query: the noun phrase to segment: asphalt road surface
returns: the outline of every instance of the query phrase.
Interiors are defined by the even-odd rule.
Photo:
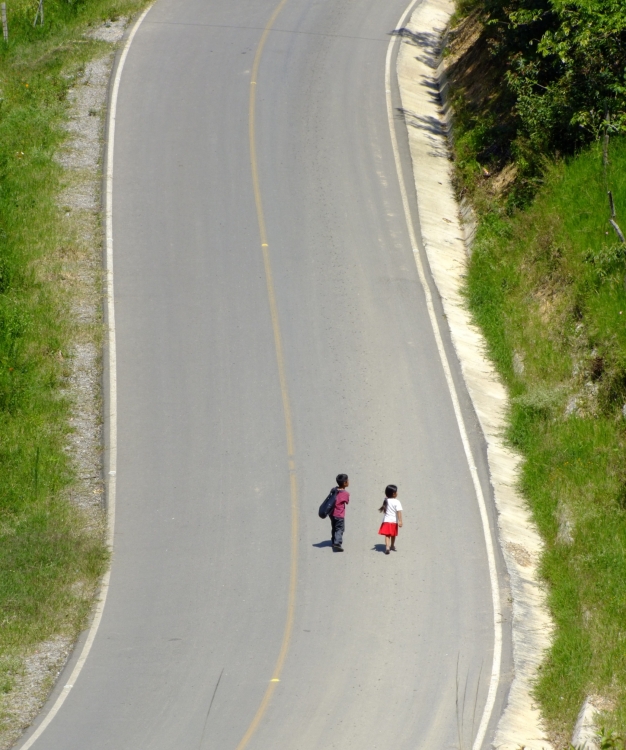
[[[34,746],[38,750],[237,750],[257,713],[276,669],[290,609],[290,576],[298,563],[291,633],[279,680],[244,745],[252,750],[435,750],[470,747],[485,703],[493,653],[493,615],[485,545],[479,512],[409,242],[387,124],[384,73],[388,42],[407,0],[288,0],[267,40],[256,79],[256,147],[283,360],[282,390],[253,188],[249,141],[249,95],[254,55],[276,0],[158,0],[136,35],[123,72],[117,114],[113,212],[118,360],[118,436],[117,519],[110,593],[93,649],[66,703]],[[338,472],[349,473],[351,496],[342,555],[329,547],[330,524],[316,515]],[[384,486],[396,482],[405,517],[396,553],[385,557],[378,530]],[[284,409],[285,392],[291,408],[293,456],[289,459]],[[297,489],[296,545],[292,547],[292,489]],[[476,460],[484,472],[481,442],[471,429]],[[507,689],[503,676],[493,716],[496,721]]]

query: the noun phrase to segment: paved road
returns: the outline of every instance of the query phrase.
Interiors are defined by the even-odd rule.
[[[299,509],[296,606],[289,651],[273,696],[248,746],[252,750],[436,750],[470,746],[486,698],[493,643],[491,596],[482,526],[406,231],[385,111],[384,65],[389,37],[407,0],[289,0],[267,40],[257,79],[256,144],[292,420]],[[250,73],[255,52],[275,0],[158,0],[136,36],[122,76],[116,132],[114,214],[119,409],[118,510],[111,587],[105,613],[88,663],[61,711],[35,745],[36,750],[236,750],[266,693],[282,643],[287,611],[291,562],[291,499],[283,405],[251,176],[248,131]],[[352,493],[343,555],[328,547],[329,523],[317,519],[317,508],[339,471],[349,473]],[[406,517],[395,556],[381,555],[378,506],[388,482],[398,483]]]

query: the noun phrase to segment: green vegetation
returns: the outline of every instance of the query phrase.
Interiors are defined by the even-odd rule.
[[[515,179],[509,187],[507,198],[509,208],[526,204],[540,183],[547,156],[569,155],[606,133],[616,135],[626,133],[626,4],[620,0],[459,0],[458,15],[463,21],[455,33],[462,33],[469,25],[477,36],[452,71],[456,94],[455,110],[458,118],[457,147],[464,188],[472,191],[484,173],[498,173],[507,165],[514,165]]]
[[[542,669],[536,692],[552,730],[565,740],[588,693],[598,693],[614,702],[616,709],[606,726],[626,728],[626,441],[626,265],[626,246],[618,242],[611,224],[605,183],[611,184],[617,205],[626,219],[626,139],[613,140],[605,179],[601,147],[595,146],[578,157],[548,168],[544,185],[529,209],[509,217],[503,209],[486,214],[477,233],[469,272],[467,292],[470,306],[488,341],[490,353],[506,383],[512,398],[509,438],[525,457],[521,485],[547,546],[541,572],[549,584],[549,602],[557,627],[553,648]]]
[[[0,613],[0,692],[12,691],[24,657],[40,643],[57,635],[74,636],[85,624],[93,592],[107,559],[102,522],[94,524],[69,497],[78,480],[69,447],[71,403],[67,395],[70,357],[78,330],[71,314],[72,291],[59,282],[63,261],[75,251],[75,237],[57,202],[63,186],[63,169],[53,157],[66,138],[67,92],[86,62],[110,46],[84,37],[87,26],[137,9],[142,0],[96,0],[92,1],[45,0],[45,26],[32,28],[38,2],[7,0],[9,44],[0,43]],[[97,343],[101,333],[91,330],[91,340]]]
[[[599,744],[600,750],[624,750],[625,746],[624,737],[613,731],[608,731],[602,728],[600,735],[600,742]]]
[[[626,727],[626,337],[626,248],[613,229],[607,191],[614,195],[617,222],[626,231],[626,5],[620,0],[460,0],[446,55],[455,116],[453,128],[457,191],[472,202],[479,218],[466,289],[469,306],[486,337],[489,351],[512,397],[508,437],[525,459],[520,484],[546,545],[540,571],[548,585],[549,604],[556,626],[554,642],[538,677],[536,695],[557,748],[568,748],[573,726],[585,697],[596,693],[605,699],[603,748],[621,748]]]

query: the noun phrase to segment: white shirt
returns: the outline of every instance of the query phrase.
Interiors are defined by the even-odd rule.
[[[401,504],[397,498],[387,498],[387,508],[385,513],[383,522],[387,523],[398,523],[397,515],[398,511],[402,511],[402,507]]]

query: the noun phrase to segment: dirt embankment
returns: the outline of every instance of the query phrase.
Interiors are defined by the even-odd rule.
[[[494,62],[484,23],[478,9],[459,21],[453,22],[446,38],[444,69],[449,85],[455,122],[453,148],[458,169],[455,185],[459,197],[469,195],[475,202],[481,203],[505,196],[517,179],[518,172],[509,143],[515,128],[513,103],[508,92],[501,87],[502,72]],[[467,131],[473,131],[468,137]]]

